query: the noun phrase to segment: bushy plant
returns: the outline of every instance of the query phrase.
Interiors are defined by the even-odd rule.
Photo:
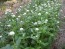
[[[13,13],[9,12],[5,12],[4,18],[2,19],[0,19],[0,48],[3,49],[50,49],[50,47],[54,39],[56,32],[57,34],[59,21],[58,19],[58,15],[60,7],[60,2],[59,4],[58,0],[32,0],[32,2],[27,5],[23,6],[24,7],[20,6],[20,7],[17,11],[16,13],[18,14],[14,15]]]

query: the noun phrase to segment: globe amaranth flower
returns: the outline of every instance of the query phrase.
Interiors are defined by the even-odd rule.
[[[23,31],[25,29],[21,28],[20,27],[20,31]]]
[[[26,15],[26,13],[23,13],[23,15]]]
[[[9,25],[6,26],[11,27],[10,23]]]
[[[16,17],[14,14],[10,16],[15,17]]]
[[[42,13],[38,13],[39,17],[41,14]]]
[[[29,12],[29,10],[25,10],[28,12]]]
[[[32,24],[36,25],[39,23],[35,22]]]
[[[40,30],[38,29],[40,28],[35,28],[36,31]]]
[[[12,31],[7,34],[9,35],[15,35],[15,33],[16,32]]]
[[[17,16],[20,17],[22,16]]]
[[[44,23],[47,23],[48,21],[48,19],[45,19]]]
[[[57,23],[60,23],[58,20]]]
[[[0,35],[0,38],[2,38],[2,35]]]

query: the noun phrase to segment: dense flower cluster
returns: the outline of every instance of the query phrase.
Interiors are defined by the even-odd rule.
[[[11,13],[10,9],[8,12],[8,9],[5,13],[5,15],[6,17],[1,20],[0,23],[0,34],[1,32],[0,39],[0,46],[1,48],[4,47],[7,49],[9,48],[12,49],[50,49],[51,44],[55,36],[55,32],[56,33],[59,26],[58,27],[59,22],[58,17],[58,13],[60,6],[60,2],[59,4],[58,0],[52,0],[54,1],[50,0],[33,0],[32,2],[27,5],[25,5],[25,6],[21,8],[21,5],[19,8],[16,13],[18,13],[16,15],[12,13]]]
[[[16,33],[14,31],[10,31],[12,32],[8,33],[8,35],[14,35]]]

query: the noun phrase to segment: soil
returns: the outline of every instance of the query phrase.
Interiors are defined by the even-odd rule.
[[[59,15],[60,22],[59,33],[58,31],[57,37],[52,46],[52,49],[60,49],[65,49],[65,47],[64,48],[62,47],[65,46],[65,6],[65,0],[62,0],[62,4],[60,12],[60,17]]]
[[[5,11],[9,10],[13,13],[16,14],[17,9],[21,6],[21,7],[29,3],[30,2],[32,1],[30,0],[24,0],[16,2],[8,1],[4,2],[1,8],[1,4],[0,7],[0,18],[4,15]]]

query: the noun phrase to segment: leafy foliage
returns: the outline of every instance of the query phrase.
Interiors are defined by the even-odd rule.
[[[26,5],[23,7],[20,6],[20,7],[16,13],[18,14],[15,15],[12,13],[8,11],[9,12],[6,11],[4,16],[6,16],[1,20],[0,21],[0,45],[1,49],[5,49],[3,48],[10,49],[50,49],[51,43],[53,42],[56,32],[57,34],[59,21],[58,18],[58,14],[60,6],[60,2],[59,4],[58,0],[32,0],[32,2],[27,5]]]

